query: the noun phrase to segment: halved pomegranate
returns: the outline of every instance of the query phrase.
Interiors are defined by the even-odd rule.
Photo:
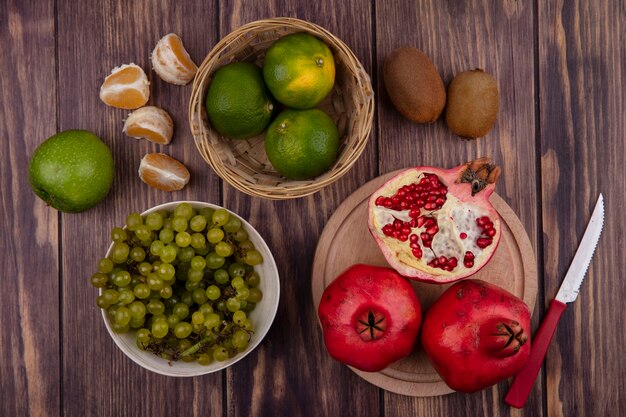
[[[499,216],[489,200],[501,171],[500,167],[493,165],[490,158],[481,158],[448,170],[431,167],[416,167],[405,170],[387,182],[374,193],[369,201],[369,228],[390,266],[406,277],[424,282],[447,283],[467,277],[479,271],[492,257],[499,242],[501,233]]]

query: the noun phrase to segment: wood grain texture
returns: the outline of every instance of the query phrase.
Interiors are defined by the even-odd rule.
[[[123,416],[222,415],[222,372],[202,377],[181,379],[164,377],[144,370],[132,362],[117,348],[106,332],[99,310],[95,304],[96,290],[89,285],[88,278],[95,269],[97,259],[103,256],[110,242],[111,227],[124,224],[126,216],[132,211],[141,211],[164,202],[188,199],[202,200],[220,204],[220,187],[217,177],[209,170],[197,152],[186,119],[191,86],[180,87],[164,83],[151,69],[149,57],[158,39],[167,33],[174,32],[180,35],[193,58],[198,62],[216,41],[216,13],[211,3],[196,4],[161,1],[130,2],[120,1],[100,2],[58,2],[59,52],[60,129],[83,128],[96,132],[111,147],[116,165],[116,178],[109,196],[95,208],[77,215],[62,215],[63,278],[63,343],[62,384],[65,416]],[[117,65],[134,62],[144,68],[151,82],[151,97],[149,103],[163,108],[171,114],[175,124],[175,133],[171,145],[161,146],[129,138],[122,133],[123,120],[130,112],[105,106],[98,98],[99,87],[105,76]],[[186,164],[192,175],[189,185],[182,191],[168,193],[152,189],[139,180],[137,171],[141,157],[147,152],[165,152]]]
[[[623,220],[626,199],[624,135],[626,131],[626,62],[625,38],[626,5],[622,2],[573,2],[555,1],[538,4],[540,98],[541,118],[542,192],[544,233],[545,303],[554,297],[573,257],[599,193],[605,195],[606,213],[604,230],[586,279],[575,303],[569,305],[561,319],[546,359],[547,391],[546,407],[550,416],[596,415],[621,416],[626,415],[626,360],[621,353],[626,339],[622,330],[626,315],[623,305],[626,289],[623,255],[625,228]]]
[[[60,350],[59,323],[58,215],[31,192],[28,180],[28,160],[37,145],[56,132],[56,80],[49,73],[55,66],[54,10],[52,1],[31,2],[10,1],[0,4],[0,44],[2,48],[0,87],[0,182],[0,256],[2,291],[0,306],[0,416],[48,416],[58,414],[61,401],[60,391],[58,387]]]
[[[228,416],[260,416],[277,415],[302,416],[345,415],[348,408],[352,415],[367,416],[380,414],[379,389],[367,383],[327,355],[317,323],[316,308],[311,302],[310,283],[311,264],[317,240],[328,217],[344,198],[375,174],[375,136],[371,135],[368,146],[350,172],[337,182],[317,194],[305,198],[275,202],[251,198],[225,185],[225,205],[247,218],[264,237],[275,255],[281,279],[281,298],[277,316],[272,328],[259,348],[236,366],[228,371]],[[370,1],[355,0],[343,2],[339,5],[329,1],[309,2],[257,1],[220,1],[220,36],[224,36],[242,24],[259,19],[278,16],[295,17],[311,21],[327,29],[347,43],[371,75],[371,46]]]
[[[379,138],[379,170],[381,174],[397,169],[417,165],[429,165],[451,167],[480,156],[491,156],[504,170],[496,190],[519,216],[536,250],[537,207],[535,181],[537,169],[535,147],[533,3],[529,1],[510,1],[497,2],[481,1],[459,2],[450,0],[442,2],[434,1],[409,2],[405,1],[376,2],[376,16],[377,64],[380,74],[384,58],[394,49],[401,46],[413,46],[424,51],[432,60],[447,86],[457,72],[481,67],[498,81],[500,93],[500,108],[497,121],[492,131],[484,137],[473,141],[462,141],[448,129],[443,117],[431,125],[418,125],[402,117],[394,108],[386,93],[382,82],[378,82]],[[502,382],[496,387],[472,395],[454,394],[442,397],[417,399],[385,393],[385,415],[492,415],[496,416],[513,414],[541,415],[541,383],[534,388],[535,395],[522,412],[512,410],[501,401],[509,384]],[[537,326],[539,315],[535,314],[532,326]]]

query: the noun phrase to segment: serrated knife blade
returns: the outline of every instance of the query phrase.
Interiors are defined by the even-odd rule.
[[[576,299],[597,245],[603,227],[604,217],[604,206],[602,193],[600,194],[590,220],[572,262],[555,298],[551,303],[547,313],[543,320],[539,329],[532,339],[530,356],[526,365],[516,376],[505,398],[505,402],[513,407],[520,408],[524,406],[544,359],[558,322],[561,315],[565,309],[567,303],[572,302]]]

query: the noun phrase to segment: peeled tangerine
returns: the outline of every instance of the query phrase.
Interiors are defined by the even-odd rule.
[[[184,85],[190,82],[194,77],[197,71],[197,67],[184,47],[179,36],[173,33],[170,33],[159,40],[153,51],[151,56],[153,68],[160,78],[169,83],[180,85]]]
[[[499,242],[501,234],[500,218],[488,199],[495,189],[495,183],[501,172],[500,168],[492,164],[490,158],[482,158],[448,170],[431,167],[416,167],[405,170],[387,182],[371,196],[368,206],[368,227],[389,264],[402,275],[415,280],[436,283],[453,282],[476,273],[491,259]]]
[[[141,161],[138,173],[141,180],[145,183],[154,188],[166,191],[170,191],[181,190],[189,182],[190,174],[187,168],[179,161],[167,155],[160,153],[151,153],[145,155]]]
[[[153,142],[164,145],[169,144],[172,138],[174,124],[169,114],[164,110],[154,106],[146,106],[132,112],[126,120],[122,131],[129,136],[138,139],[146,139]]]
[[[100,90],[100,99],[106,104],[113,107],[125,109],[135,109],[141,107],[146,104],[150,96],[149,83],[148,79],[143,69],[135,64],[131,63],[120,66],[113,69],[110,75],[105,78]]]

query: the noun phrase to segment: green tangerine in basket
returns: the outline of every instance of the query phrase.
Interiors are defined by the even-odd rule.
[[[171,361],[182,360],[207,365],[214,361],[224,361],[247,349],[254,327],[248,315],[261,300],[260,277],[253,267],[263,262],[262,254],[256,250],[240,220],[225,209],[203,208],[197,211],[188,203],[180,203],[172,213],[154,212],[143,217],[138,213],[131,213],[126,220],[126,228],[114,227],[111,233],[113,244],[108,257],[98,260],[97,271],[90,278],[91,285],[102,290],[96,301],[99,307],[106,310],[114,332],[122,333],[136,329],[136,340],[139,348]]]

